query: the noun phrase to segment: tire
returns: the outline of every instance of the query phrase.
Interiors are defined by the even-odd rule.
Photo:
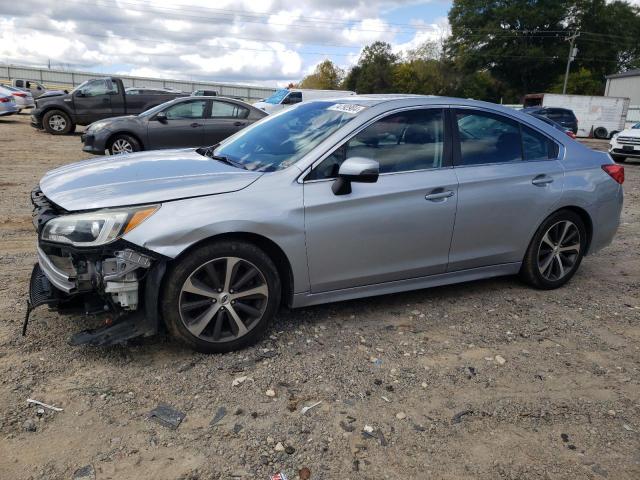
[[[134,137],[130,135],[124,134],[118,134],[110,140],[108,146],[108,150],[111,155],[115,155],[136,152],[142,150],[140,142]]]
[[[64,111],[58,110],[50,110],[44,114],[42,122],[44,130],[53,135],[65,135],[70,133],[75,127],[70,118]]]
[[[553,214],[544,221],[534,235],[526,252],[520,272],[521,278],[527,283],[535,288],[547,290],[561,287],[571,279],[578,269],[584,255],[586,245],[588,240],[585,226],[580,216],[570,210],[562,210]],[[568,225],[568,230],[564,233],[564,228]]]
[[[223,353],[243,348],[253,344],[261,338],[278,310],[281,296],[281,284],[277,269],[272,260],[261,250],[252,244],[240,241],[221,241],[202,246],[194,250],[181,259],[168,271],[161,298],[161,309],[166,326],[171,335],[194,350],[205,353]],[[242,294],[252,291],[256,293],[247,296]],[[227,275],[229,265],[232,273]]]
[[[596,139],[608,139],[609,135],[607,129],[603,127],[596,127],[593,133]]]
[[[618,155],[611,155],[612,159],[617,163],[625,163],[626,161],[626,157]]]

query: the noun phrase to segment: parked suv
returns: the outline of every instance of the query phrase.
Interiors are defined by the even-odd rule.
[[[241,348],[261,338],[281,304],[297,307],[423,288],[516,273],[536,289],[556,289],[572,279],[585,255],[596,252],[611,242],[619,223],[623,197],[624,166],[616,165],[607,153],[593,151],[532,116],[493,104],[469,100],[424,96],[377,95],[305,102],[262,120],[209,148],[141,152],[66,165],[46,174],[32,194],[34,223],[38,231],[38,261],[31,276],[31,305],[49,304],[63,311],[106,315],[112,320],[104,328],[75,335],[71,343],[103,345],[157,333],[162,322],[174,337],[202,352],[222,352]]]
[[[578,131],[578,121],[573,111],[569,109],[552,107],[529,107],[522,110],[525,112],[542,116],[543,116],[571,130],[576,135]]]

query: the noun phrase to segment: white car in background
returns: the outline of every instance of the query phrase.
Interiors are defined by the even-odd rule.
[[[612,158],[617,162],[623,162],[628,158],[640,158],[640,122],[631,127],[613,135],[610,141],[609,152]]]
[[[0,91],[0,117],[5,116],[13,115],[19,111],[15,103],[13,95],[8,95]]]
[[[279,89],[269,97],[261,101],[254,103],[253,106],[262,110],[270,114],[277,112],[292,105],[305,101],[335,98],[339,98],[356,95],[356,92],[351,91],[331,90],[295,89]]]
[[[35,107],[35,102],[31,92],[22,90],[18,88],[13,87],[2,84],[0,84],[0,95],[11,95],[14,99],[16,106],[20,112],[25,109],[31,109]]]

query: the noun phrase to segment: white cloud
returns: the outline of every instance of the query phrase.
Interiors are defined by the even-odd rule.
[[[363,46],[377,40],[393,43],[398,31],[384,19],[386,12],[407,5],[432,0],[299,0],[294,3],[283,0],[217,0],[215,4],[208,0],[81,0],[70,2],[52,2],[48,0],[22,0],[18,2],[4,2],[0,14],[0,62],[20,64],[63,66],[80,69],[112,69],[130,73],[175,78],[186,78],[231,81],[286,83],[299,80],[323,58],[329,58],[343,67],[355,63]],[[416,33],[415,40],[423,33]]]

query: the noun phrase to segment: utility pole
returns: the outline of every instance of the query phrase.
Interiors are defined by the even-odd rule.
[[[578,52],[578,49],[574,47],[575,40],[580,36],[580,32],[576,32],[567,39],[570,41],[570,45],[569,54],[567,62],[565,75],[563,89],[562,94],[566,94],[567,85],[571,62],[574,60]]]

